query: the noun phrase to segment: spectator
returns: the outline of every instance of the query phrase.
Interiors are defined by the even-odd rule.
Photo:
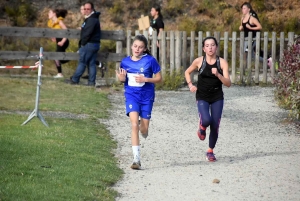
[[[85,15],[84,4],[82,4],[80,8],[80,12],[83,18],[84,19],[85,19]],[[98,67],[101,68],[102,72],[102,77],[104,76],[104,72],[102,68],[102,63],[100,63],[97,59],[96,62],[96,66],[100,66]],[[86,70],[87,68],[87,74],[81,77],[84,79],[88,79],[89,77],[89,68],[87,65]],[[100,25],[100,30],[101,28],[101,23]],[[81,29],[81,27],[78,28]]]
[[[66,16],[68,12],[64,9],[50,9],[48,15],[49,20],[48,21],[48,27],[52,28],[53,29],[67,29],[66,25],[63,22],[63,20]],[[56,52],[65,52],[67,48],[69,45],[69,40],[66,38],[52,38],[52,42],[56,42]],[[54,60],[58,73],[54,78],[63,78],[62,69],[61,64],[68,62],[67,60]]]
[[[89,2],[84,4],[85,19],[81,27],[81,31],[79,45],[79,63],[76,70],[74,74],[70,79],[70,84],[78,84],[83,73],[84,73],[86,66],[90,67],[89,68],[88,86],[95,86],[96,74],[96,65],[97,53],[100,48],[100,44],[101,32],[99,19],[100,13],[95,11],[93,3]]]
[[[150,23],[151,28],[152,28],[157,31],[157,36],[160,37],[160,33],[164,30],[164,26],[163,17],[161,13],[161,8],[158,6],[153,6],[150,13],[152,17],[152,19]],[[157,57],[156,57],[159,62],[159,42],[158,40],[156,45],[157,47]],[[150,35],[152,35],[152,31],[150,31]],[[153,49],[155,45],[152,44]]]

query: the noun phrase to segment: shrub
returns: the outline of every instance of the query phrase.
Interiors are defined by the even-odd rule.
[[[164,9],[164,14],[165,16],[163,17],[168,18],[170,18],[175,17],[183,13],[183,9],[185,8],[184,4],[185,5],[183,0],[170,0]]]
[[[114,6],[109,9],[109,14],[111,15],[112,19],[112,20],[114,23],[118,23],[119,24],[123,22],[124,10],[123,11],[124,6],[123,3],[119,2],[114,2]]]
[[[290,110],[290,114],[292,118],[299,119],[300,111],[300,44],[300,40],[296,40],[296,42],[288,47],[284,52],[282,61],[280,63],[279,72],[277,76],[273,78],[276,89],[275,90],[275,98],[278,102],[279,106],[284,108]]]
[[[16,5],[6,6],[5,9],[6,14],[8,15],[12,23],[12,26],[22,26],[20,27],[29,26],[36,18],[36,13],[37,13],[33,8],[30,3],[19,1]]]
[[[178,24],[178,30],[182,31],[186,31],[189,35],[191,32],[191,31],[195,31],[197,32],[201,30],[201,23],[193,18],[194,17],[183,16],[182,18],[181,16]]]
[[[158,89],[167,90],[176,90],[182,86],[183,86],[184,82],[184,75],[183,77],[182,72],[173,72],[171,75],[170,72],[166,72],[166,73],[163,77],[163,82],[159,84],[156,85],[157,90]]]

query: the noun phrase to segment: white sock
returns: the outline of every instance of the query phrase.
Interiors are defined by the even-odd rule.
[[[133,155],[134,157],[134,161],[136,162],[140,161],[140,146],[132,146]]]

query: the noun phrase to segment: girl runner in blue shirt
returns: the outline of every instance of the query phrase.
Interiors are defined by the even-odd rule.
[[[131,136],[133,155],[133,162],[131,166],[132,169],[140,169],[141,165],[140,159],[139,130],[144,138],[147,138],[148,134],[149,125],[153,104],[155,97],[155,83],[159,83],[162,79],[159,65],[157,61],[150,53],[148,49],[148,44],[147,40],[144,35],[137,35],[134,39],[131,47],[132,55],[125,58],[121,61],[120,69],[116,71],[117,76],[120,81],[124,82],[124,86],[125,92],[124,91],[126,110],[126,115],[130,117],[131,126],[132,130],[131,132]]]

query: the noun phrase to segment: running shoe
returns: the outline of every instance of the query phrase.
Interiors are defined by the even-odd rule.
[[[139,170],[141,168],[141,164],[139,160],[138,162],[133,162],[131,166],[132,170],[133,169]]]
[[[207,161],[212,162],[216,161],[216,160],[215,156],[213,152],[208,152],[207,151],[206,156]]]
[[[206,130],[199,129],[197,132],[197,134],[200,140],[203,141],[205,140],[206,136]]]
[[[59,73],[55,76],[52,77],[56,78],[63,78],[64,76],[60,73]]]

